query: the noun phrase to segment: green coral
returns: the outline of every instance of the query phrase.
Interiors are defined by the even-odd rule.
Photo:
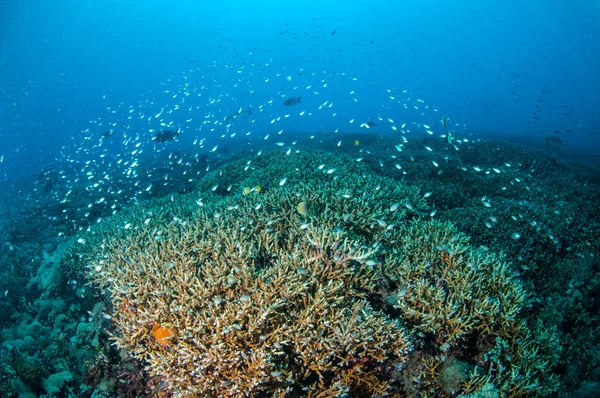
[[[56,396],[62,391],[66,384],[72,380],[74,376],[68,371],[62,371],[51,375],[46,379],[42,380],[42,385],[48,396]]]

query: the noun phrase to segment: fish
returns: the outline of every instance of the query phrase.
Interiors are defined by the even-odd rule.
[[[244,116],[253,116],[253,113],[251,105],[247,110],[243,111],[241,107],[238,111],[227,116],[224,120],[225,123],[235,120]]]
[[[309,202],[303,201],[299,203],[298,202],[297,209],[298,213],[305,217],[307,217],[310,213],[310,208],[311,206]]]
[[[179,134],[180,134],[179,130],[175,131],[171,130],[162,130],[157,133],[152,139],[154,141],[158,143],[163,143],[175,140],[179,141]]]
[[[447,128],[447,124],[448,120],[446,116],[443,116],[443,117],[440,121],[443,127],[446,128]]]
[[[163,346],[167,345],[171,345],[172,343],[171,339],[177,334],[177,330],[174,328],[165,328],[161,327],[159,323],[154,323],[152,329],[152,333],[158,343]]]
[[[452,145],[456,140],[456,136],[455,136],[453,131],[449,131],[445,136],[445,138],[446,142]]]
[[[370,128],[378,125],[375,122],[371,121],[365,123],[361,123],[360,127]],[[352,119],[351,124],[353,121]]]
[[[559,137],[553,136],[549,136],[551,137],[546,136],[545,138],[546,142],[546,146],[548,147],[552,144],[562,145],[562,141]]]
[[[283,105],[286,106],[292,106],[301,103],[301,98],[300,96],[298,97],[293,97],[288,99],[284,101]]]
[[[103,140],[111,136],[115,133],[113,130],[108,130],[110,131],[106,131],[101,134],[101,140]]]
[[[243,194],[246,195],[250,194],[252,192],[260,193],[262,187],[259,185],[256,186],[251,188],[252,187],[247,186],[243,188]]]

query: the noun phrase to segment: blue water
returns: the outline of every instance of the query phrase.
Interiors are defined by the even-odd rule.
[[[224,1],[212,6],[184,0],[168,5],[161,1],[53,2],[6,2],[0,2],[0,74],[0,156],[4,156],[0,172],[9,181],[27,170],[35,170],[60,155],[61,147],[72,145],[93,120],[123,100],[137,101],[141,93],[152,90],[189,67],[186,56],[202,65],[242,65],[249,49],[270,50],[282,61],[267,72],[274,74],[285,67],[359,76],[373,95],[357,109],[355,117],[373,118],[386,89],[406,89],[466,127],[471,134],[524,138],[543,148],[546,136],[556,129],[562,133],[565,154],[593,156],[598,152],[600,64],[598,46],[599,7],[593,0],[574,5],[560,1],[501,2],[485,5],[478,1],[441,1],[395,2],[386,1],[270,2]],[[312,119],[307,128],[340,128],[345,132],[351,127],[324,114]],[[348,85],[339,83],[323,100],[338,101],[348,99]],[[530,121],[535,110],[539,118]]]

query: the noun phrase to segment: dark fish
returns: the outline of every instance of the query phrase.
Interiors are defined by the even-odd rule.
[[[334,29],[331,33],[332,36],[335,35],[336,31],[336,29]]]
[[[443,116],[443,117],[440,121],[443,127],[446,128],[447,128],[447,124],[448,120],[446,116]]]
[[[246,111],[242,111],[241,107],[237,112],[236,112],[227,116],[224,120],[225,123],[235,120],[246,115],[249,116],[253,116],[253,114],[252,107],[249,107]]]
[[[561,146],[562,146],[562,141],[559,137],[553,136],[549,136],[551,137],[545,136],[547,148],[548,146],[549,148],[551,144],[555,144]]]
[[[447,133],[445,138],[447,142],[448,143],[452,145],[453,145],[456,139],[456,137],[453,131],[451,131]]]
[[[112,130],[108,130],[110,131],[106,131],[101,134],[101,140],[105,139],[113,135],[114,133],[114,131]]]
[[[301,103],[301,97],[293,97],[284,101],[284,106],[290,106],[295,105]]]
[[[179,138],[179,130],[175,131],[169,130],[162,130],[164,131],[160,131],[151,139],[154,141],[158,143],[162,143],[180,139]]]
[[[371,121],[370,121],[366,123],[369,127],[373,127],[378,125],[374,122],[372,121]]]

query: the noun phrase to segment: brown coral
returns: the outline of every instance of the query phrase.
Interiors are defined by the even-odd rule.
[[[114,218],[111,225],[132,225],[88,236],[89,244],[101,251],[88,262],[94,284],[109,289],[115,308],[122,309],[113,317],[117,328],[116,343],[147,363],[152,376],[163,375],[166,386],[177,395],[244,396],[293,392],[310,396],[416,394],[432,394],[442,392],[444,362],[454,355],[471,366],[472,376],[453,379],[452,392],[472,392],[490,384],[507,393],[526,392],[544,382],[539,373],[545,357],[535,354],[536,342],[518,316],[527,298],[520,284],[514,280],[502,258],[474,248],[450,224],[420,219],[417,210],[425,206],[416,189],[368,173],[363,166],[330,154],[300,152],[293,158],[278,153],[232,163],[201,181],[201,192],[172,200],[153,201]],[[160,346],[147,326],[152,321],[176,330],[178,338]],[[260,183],[263,188],[260,195],[230,195]],[[299,215],[296,207],[301,200],[311,203],[310,214]],[[464,353],[475,341],[480,352],[470,357]],[[508,349],[493,348],[498,337],[509,344]],[[325,163],[337,172],[328,175],[317,166]],[[495,370],[498,362],[508,371],[500,375]],[[414,347],[430,350],[410,354]],[[396,310],[388,308],[383,293]],[[285,176],[287,184],[278,184]],[[506,358],[517,359],[512,365]]]
[[[136,308],[137,312],[124,311],[114,318],[121,334],[116,338],[118,343],[149,363],[152,374],[164,375],[172,391],[184,394],[214,394],[233,396],[300,390],[322,393],[326,391],[359,391],[382,395],[390,390],[381,368],[384,361],[403,362],[411,346],[400,324],[372,308],[366,299],[367,293],[373,290],[378,277],[377,271],[364,263],[374,253],[365,245],[316,224],[301,230],[293,205],[295,193],[281,189],[261,194],[261,214],[254,210],[256,198],[244,200],[236,211],[221,211],[228,207],[226,201],[219,201],[202,209],[191,223],[175,222],[165,229],[150,224],[126,239],[110,241],[103,256],[92,267],[96,283],[107,286],[113,291],[117,308]],[[153,320],[171,325],[178,338],[164,351],[152,344],[145,324]]]

